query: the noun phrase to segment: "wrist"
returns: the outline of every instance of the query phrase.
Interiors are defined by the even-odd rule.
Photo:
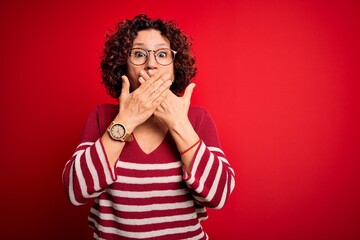
[[[131,132],[130,134],[126,128],[126,126],[119,122],[115,122],[113,121],[108,128],[107,132],[108,130],[109,135],[113,140],[118,141],[124,142],[131,141],[133,140],[133,136]]]
[[[136,126],[132,123],[133,122],[128,119],[130,118],[127,118],[118,114],[114,119],[113,122],[118,123],[120,123],[126,127],[126,129],[129,134],[133,133],[134,130]]]
[[[186,119],[182,120],[178,119],[170,126],[168,126],[170,132],[179,134],[182,133],[187,132],[191,129],[193,129],[192,125],[188,119]]]
[[[201,139],[198,140],[193,144],[189,147],[181,152],[180,151],[180,156],[181,156],[188,152],[196,146],[201,142]]]

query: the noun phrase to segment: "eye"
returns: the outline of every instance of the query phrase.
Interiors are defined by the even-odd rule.
[[[168,56],[168,52],[164,50],[162,50],[157,53],[157,57],[162,58],[166,58]]]
[[[133,53],[134,57],[139,58],[145,57],[147,55],[142,51],[137,50],[139,51],[134,51]]]

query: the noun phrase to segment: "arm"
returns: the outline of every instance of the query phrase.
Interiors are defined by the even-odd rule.
[[[200,142],[200,137],[199,136],[193,127],[188,117],[188,113],[190,104],[190,100],[195,84],[193,83],[187,87],[183,96],[178,98],[174,93],[169,93],[165,100],[162,103],[155,112],[155,116],[159,119],[166,124],[177,146],[179,153],[181,153],[181,159],[185,170],[190,174],[190,169],[193,159],[193,157]]]
[[[84,129],[81,142],[77,148],[75,153],[67,163],[64,169],[63,176],[63,182],[70,200],[75,205],[81,205],[92,199],[97,197],[111,184],[116,180],[117,175],[115,172],[116,163],[126,143],[112,140],[106,131],[104,133],[99,131],[100,127],[98,110],[91,114],[86,123]],[[154,76],[145,84],[143,84],[137,89],[131,93],[129,92],[130,86],[129,80],[124,75],[123,79],[123,86],[120,98],[120,106],[119,111],[113,121],[124,123],[130,133],[139,125],[148,119],[166,96],[171,83],[165,76]]]
[[[184,179],[189,187],[192,191],[194,197],[198,203],[208,207],[216,208],[217,209],[222,208],[233,190],[235,185],[234,171],[231,167],[220,145],[216,128],[214,123],[209,114],[204,110],[202,110],[201,118],[197,119],[196,123],[194,123],[196,130],[202,141],[200,145],[193,156],[192,164],[190,169],[190,173],[184,171]]]
[[[166,97],[169,92],[169,88],[172,82],[169,75],[154,74],[151,78],[130,94],[130,84],[129,80],[126,76],[122,76],[123,83],[119,101],[120,101],[119,112],[113,121],[122,123],[126,126],[128,133],[132,133],[136,127],[145,122],[154,112]],[[125,142],[113,141],[106,132],[101,138],[111,167],[114,167],[121,152],[125,145]]]
[[[209,114],[205,111],[200,113],[201,119],[199,119],[195,129],[188,116],[191,95],[195,84],[190,84],[186,89],[183,97],[178,97],[171,92],[157,109],[154,114],[167,125],[180,153],[188,149],[190,150],[180,156],[184,167],[184,179],[189,187],[192,191],[194,196],[198,203],[208,207],[217,208],[223,207],[230,194],[233,190],[235,185],[234,178],[234,172],[221,149],[216,128]],[[201,142],[197,143],[198,139]]]
[[[154,116],[158,118],[169,130],[175,142],[180,153],[187,152],[180,155],[185,169],[189,171],[191,164],[193,156],[200,141],[199,137],[192,126],[188,118],[188,113],[190,102],[191,97],[195,84],[191,83],[185,90],[183,97],[178,97],[173,93],[170,90],[164,99],[163,99],[154,112]],[[147,73],[143,71],[139,80],[141,86],[147,83],[157,76],[155,72],[155,75],[151,70]]]
[[[80,143],[76,149],[74,154],[66,164],[63,173],[63,183],[71,203],[75,205],[82,205],[100,195],[105,188],[116,180],[116,175],[113,168],[111,168],[108,160],[100,137],[99,108],[97,107],[89,116],[85,123]]]

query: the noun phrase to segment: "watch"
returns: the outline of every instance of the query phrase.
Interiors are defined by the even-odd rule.
[[[125,142],[126,141],[132,141],[133,139],[132,134],[129,134],[126,129],[126,128],[123,124],[115,122],[112,122],[108,129],[108,132],[110,136],[113,140]]]

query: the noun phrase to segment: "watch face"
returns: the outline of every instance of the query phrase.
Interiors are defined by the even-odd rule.
[[[125,134],[125,130],[124,126],[123,126],[120,124],[115,124],[111,127],[110,132],[112,137],[116,139],[121,139]]]

